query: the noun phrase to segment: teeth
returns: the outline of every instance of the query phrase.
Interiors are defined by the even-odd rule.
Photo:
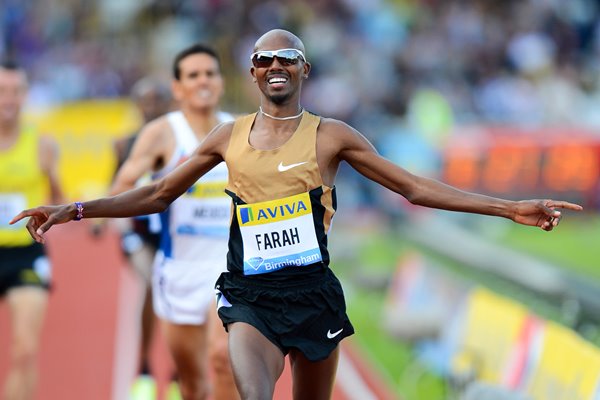
[[[211,95],[211,91],[209,90],[200,90],[198,93],[199,96],[205,98],[210,97]]]
[[[287,82],[287,79],[278,77],[276,77],[268,80],[269,83],[283,83]]]

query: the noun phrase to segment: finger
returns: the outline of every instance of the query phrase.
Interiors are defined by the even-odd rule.
[[[560,211],[558,211],[552,208],[554,206],[551,206],[549,201],[548,203],[542,203],[541,205],[542,211],[546,216],[545,220],[548,220],[552,218],[560,216]]]
[[[564,201],[555,201],[551,200],[546,204],[548,207],[555,208],[569,209],[571,210],[580,211],[584,208],[580,205]]]
[[[550,221],[552,225],[552,227],[555,227],[559,225],[557,224],[559,224],[562,217],[563,216],[559,216],[555,218],[554,217],[552,221]]]
[[[48,220],[38,228],[36,232],[40,237],[52,227],[53,224],[54,226],[54,220],[51,216],[51,218],[48,218]]]
[[[45,237],[34,232],[34,240],[39,243],[43,244],[47,241],[45,241]]]
[[[24,218],[29,217],[34,215],[32,208],[27,210],[21,211],[21,212],[12,218],[9,222],[10,225],[12,225],[16,223]]]
[[[544,230],[546,231],[550,231],[559,224],[562,217],[563,216],[555,216],[557,217],[550,216],[542,223],[540,227]]]
[[[31,220],[26,226],[26,228],[34,240],[39,243],[44,243],[45,241],[44,237],[40,235],[37,233],[33,222]]]
[[[554,227],[553,222],[549,221],[545,221],[541,224],[540,228],[544,230],[545,231],[551,231]]]

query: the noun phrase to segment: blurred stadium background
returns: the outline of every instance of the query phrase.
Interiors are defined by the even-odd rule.
[[[2,0],[0,10],[0,53],[16,57],[31,74],[28,121],[56,138],[61,147],[61,173],[69,199],[88,199],[105,194],[115,164],[111,141],[137,129],[141,119],[127,97],[132,84],[147,73],[169,77],[171,59],[178,50],[196,41],[209,42],[221,52],[226,85],[223,109],[241,114],[255,111],[259,102],[248,73],[252,44],[263,32],[279,26],[291,30],[304,40],[313,71],[303,90],[303,105],[312,112],[345,120],[370,138],[382,154],[409,170],[465,188],[507,198],[554,197],[581,203],[587,210],[579,215],[567,214],[559,229],[549,234],[492,218],[419,209],[365,181],[348,168],[342,168],[338,180],[340,202],[332,237],[333,267],[343,281],[352,318],[359,332],[351,342],[395,398],[407,400],[477,399],[600,400],[600,130],[600,0],[281,0],[277,1],[195,0]],[[125,271],[116,241],[106,238],[95,244],[84,228],[54,233],[56,284],[54,299],[69,291],[74,297],[55,300],[47,321],[55,336],[46,340],[39,400],[75,399],[67,389],[61,397],[44,396],[45,379],[83,381],[88,387],[120,386],[133,362],[121,363],[121,377],[113,370],[100,377],[99,354],[85,353],[83,359],[97,369],[78,379],[85,365],[67,366],[61,360],[77,343],[65,340],[67,330],[81,336],[100,334],[90,320],[103,319],[104,336],[117,336],[119,318],[135,320],[131,297],[119,290],[132,279]],[[0,371],[6,362],[6,313],[0,308]],[[105,396],[122,397],[114,387]],[[74,248],[84,249],[81,256],[70,256]],[[78,309],[68,308],[81,300]]]

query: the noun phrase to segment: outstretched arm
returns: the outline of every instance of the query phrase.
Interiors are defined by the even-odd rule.
[[[503,217],[524,225],[537,226],[545,230],[551,230],[559,223],[561,216],[559,209],[582,210],[582,206],[564,201],[546,200],[535,200],[513,201],[463,191],[436,180],[415,175],[400,167],[379,155],[371,143],[357,131],[345,124],[338,122],[330,122],[332,138],[331,142],[335,144],[339,160],[347,162],[360,173],[366,177],[403,196],[413,204],[433,208]]]
[[[102,198],[83,203],[83,218],[90,218],[103,217],[107,218],[122,217],[129,217],[160,212],[166,209],[168,205],[183,193],[203,175],[223,160],[222,153],[224,148],[223,141],[228,142],[229,130],[221,126],[212,132],[188,160],[162,179],[146,186],[127,191],[115,196]],[[52,225],[65,223],[76,218],[78,213],[77,206],[73,204],[56,206],[43,206],[22,211],[9,222],[13,224],[24,218],[31,217],[26,226],[31,236],[37,241],[43,243],[44,239],[43,235],[50,229]]]

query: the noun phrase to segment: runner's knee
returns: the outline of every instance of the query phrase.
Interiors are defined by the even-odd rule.
[[[243,400],[272,400],[272,391],[267,388],[268,385],[260,385],[255,383],[247,382],[243,382],[238,384],[238,389]]]
[[[33,340],[24,338],[20,338],[15,341],[11,347],[11,362],[14,367],[21,368],[26,368],[35,365],[38,353],[38,347],[37,343]]]
[[[209,390],[208,384],[205,380],[191,381],[180,380],[179,383],[181,395],[184,400],[204,400],[208,398]]]
[[[228,346],[226,341],[222,340],[216,340],[210,345],[209,356],[210,364],[214,372],[218,374],[231,374],[231,369],[228,351]]]

